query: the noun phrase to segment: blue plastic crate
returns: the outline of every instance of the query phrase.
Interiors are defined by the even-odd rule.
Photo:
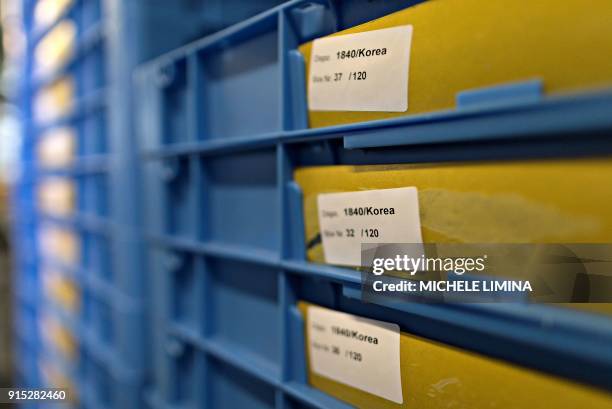
[[[612,94],[608,89],[561,97],[543,97],[539,81],[461,93],[456,109],[424,115],[308,130],[303,60],[296,48],[301,43],[418,3],[413,1],[361,2],[291,1],[163,56],[143,66],[136,75],[138,125],[146,201],[144,208],[151,284],[154,372],[148,402],[157,408],[196,405],[213,408],[274,407],[345,408],[344,404],[306,385],[303,324],[295,302],[304,300],[367,317],[395,322],[408,332],[611,390],[612,372],[611,330],[609,319],[542,306],[402,304],[388,305],[363,304],[360,299],[360,272],[305,261],[301,191],[292,178],[297,167],[320,165],[408,163],[595,155],[612,154],[612,143],[607,133],[612,129]],[[503,103],[510,93],[513,103]]]
[[[38,365],[46,357],[46,349],[38,327],[38,314],[34,313],[44,308],[40,273],[41,263],[38,245],[38,228],[40,220],[46,220],[48,216],[38,211],[36,203],[36,189],[41,179],[47,172],[37,164],[36,149],[40,133],[56,125],[78,121],[82,112],[75,112],[67,117],[44,123],[35,123],[31,109],[32,101],[38,90],[51,84],[66,73],[77,77],[78,70],[84,71],[78,64],[80,56],[87,48],[83,44],[75,50],[74,55],[65,66],[45,77],[33,77],[33,53],[37,44],[61,20],[69,18],[75,20],[80,13],[84,13],[85,2],[77,2],[62,15],[58,22],[43,28],[34,28],[32,13],[35,3],[31,1],[26,1],[23,8],[24,28],[26,35],[26,52],[21,101],[23,122],[22,167],[21,177],[15,188],[13,196],[17,198],[11,211],[15,220],[13,228],[17,236],[27,236],[27,239],[15,241],[15,254],[18,261],[24,261],[15,265],[15,291],[21,300],[27,300],[29,307],[35,312],[26,320],[22,314],[16,309],[15,321],[18,326],[17,333],[21,334],[20,342],[28,342],[35,345],[36,349],[17,348],[15,356],[16,365],[21,376],[20,384],[30,386],[46,386]],[[86,91],[77,89],[77,95]],[[84,26],[80,25],[78,30],[82,31]],[[27,371],[18,369],[28,367]]]
[[[143,0],[126,2],[118,0],[75,0],[52,21],[43,26],[35,25],[33,16],[37,0],[26,0],[23,9],[26,48],[21,103],[24,120],[24,142],[22,154],[23,178],[15,192],[15,212],[20,220],[28,220],[32,236],[18,246],[19,254],[27,254],[30,264],[17,264],[15,268],[20,284],[15,288],[37,306],[51,307],[44,297],[37,299],[40,291],[42,268],[51,266],[77,282],[81,296],[81,308],[77,317],[69,316],[56,304],[51,312],[68,324],[80,343],[78,370],[66,371],[81,392],[81,407],[142,407],[142,388],[148,378],[148,324],[145,306],[148,273],[142,268],[140,184],[132,112],[136,104],[131,91],[131,74],[136,65],[201,35],[215,31],[276,4],[279,0],[268,0],[232,8],[235,2],[208,0],[198,2],[180,1],[172,3]],[[72,21],[76,28],[76,40],[70,57],[53,71],[38,76],[33,69],[35,48],[46,36],[65,21]],[[36,148],[46,131],[69,126],[76,135],[75,159],[70,166],[59,169],[46,169],[37,161]],[[40,210],[36,204],[36,189],[47,176],[59,176],[73,181],[76,187],[76,211],[72,215],[59,217]],[[78,236],[81,250],[77,262],[69,266],[65,261],[39,254],[37,231],[42,224],[59,226]],[[71,111],[39,122],[30,108],[38,92],[66,77],[74,80],[74,101]],[[25,224],[15,223],[16,237],[25,236]],[[40,352],[42,360],[51,353],[43,348]],[[36,361],[32,367],[39,379]],[[38,341],[38,336],[31,332],[32,341]]]

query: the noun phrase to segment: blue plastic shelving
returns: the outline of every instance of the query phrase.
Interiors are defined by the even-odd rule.
[[[13,190],[15,270],[16,365],[21,386],[46,385],[38,366],[44,361],[60,369],[78,388],[81,407],[154,408],[201,406],[212,408],[347,408],[345,404],[306,385],[303,324],[295,302],[305,300],[348,312],[394,322],[411,333],[612,390],[612,328],[608,319],[544,306],[486,305],[363,304],[360,299],[360,275],[356,271],[306,262],[300,188],[292,181],[295,168],[316,165],[403,163],[594,155],[612,154],[612,142],[606,133],[612,130],[612,90],[545,98],[538,80],[482,90],[467,90],[457,96],[457,109],[388,120],[308,130],[303,59],[296,49],[301,43],[421,2],[412,0],[372,1],[293,0],[271,9],[279,1],[237,2],[216,0],[164,2],[137,0],[77,0],[49,27],[34,29],[31,20],[35,0],[28,0],[23,9],[27,43],[22,104],[24,120],[23,176]],[[32,57],[35,46],[63,19],[71,19],[78,24],[76,50],[66,64],[45,77],[33,77]],[[52,121],[37,124],[29,108],[35,92],[68,74],[76,79],[77,96],[73,111]],[[76,159],[70,167],[57,170],[40,168],[33,153],[42,132],[59,126],[73,126],[78,136]],[[35,187],[49,175],[68,178],[77,184],[77,212],[69,217],[50,216],[35,206]],[[36,234],[42,223],[60,226],[77,233],[83,251],[76,266],[40,256]],[[70,315],[41,294],[40,277],[42,265],[51,265],[76,282],[82,297],[79,316]],[[38,325],[40,311],[56,317],[78,340],[78,360],[69,363],[39,336]],[[133,74],[136,65],[204,34],[210,35],[155,59]]]
[[[33,23],[33,14],[36,1],[25,1],[23,11],[26,42],[24,107],[32,104],[38,92],[64,78],[71,78],[75,85],[73,108],[69,112],[41,122],[29,109],[23,111],[24,145],[30,147],[30,154],[23,158],[22,166],[31,177],[32,190],[27,201],[19,205],[18,213],[27,213],[32,223],[34,245],[29,254],[35,259],[32,268],[35,273],[28,294],[36,294],[35,304],[39,314],[35,318],[29,337],[37,336],[39,353],[31,359],[41,386],[51,386],[41,368],[49,367],[69,380],[73,386],[88,385],[92,395],[80,393],[81,403],[100,399],[99,386],[104,381],[96,377],[86,369],[95,361],[87,356],[89,350],[108,350],[110,357],[99,357],[98,363],[105,367],[110,366],[122,353],[120,340],[104,339],[107,345],[96,345],[94,341],[103,339],[102,334],[94,330],[97,321],[85,316],[83,309],[93,299],[99,300],[98,311],[111,307],[112,300],[106,300],[97,293],[89,292],[82,277],[108,277],[112,268],[108,263],[111,256],[99,257],[101,250],[110,246],[112,242],[109,232],[112,223],[108,203],[111,193],[108,181],[110,170],[109,140],[106,129],[107,111],[106,33],[101,2],[96,0],[75,0],[54,21],[42,27]],[[33,68],[34,52],[43,39],[63,21],[72,21],[76,28],[75,43],[70,57],[60,66],[43,76],[36,75]],[[74,131],[76,148],[75,160],[69,167],[60,169],[46,169],[38,162],[35,151],[45,132],[60,127],[68,127]],[[60,177],[73,181],[76,187],[75,213],[65,217],[50,214],[38,208],[35,189],[50,176]],[[42,271],[50,266],[78,283],[83,308],[77,316],[68,314],[42,294]],[[68,265],[64,262],[41,253],[37,230],[43,225],[59,226],[75,235],[84,250],[74,265]],[[54,316],[69,330],[79,345],[76,359],[72,362],[63,357],[40,331],[39,325],[42,316]],[[18,361],[24,360],[23,351],[15,356]],[[92,334],[89,341],[83,335],[88,332]],[[23,270],[18,268],[18,277],[23,276]],[[126,365],[134,365],[127,360]]]
[[[147,269],[151,283],[154,372],[148,400],[156,409],[197,405],[213,408],[343,408],[348,406],[308,386],[305,377],[303,322],[295,301],[305,300],[356,314],[394,322],[410,333],[612,390],[612,327],[606,318],[544,306],[509,305],[363,304],[360,299],[360,276],[357,271],[306,262],[300,189],[293,181],[293,171],[301,166],[322,165],[402,163],[605,155],[612,153],[612,144],[607,132],[612,131],[612,90],[555,97],[543,96],[539,80],[459,94],[456,109],[395,119],[308,130],[303,60],[295,48],[303,42],[411,5],[417,2],[338,2],[293,0],[144,64],[137,74],[137,123],[146,202]]]
[[[17,343],[16,366],[21,375],[19,384],[25,386],[48,385],[40,370],[41,365],[50,365],[71,381],[78,391],[80,407],[134,408],[143,406],[142,389],[148,381],[149,352],[148,345],[148,324],[145,306],[147,291],[147,274],[141,263],[139,177],[132,119],[135,102],[131,90],[131,74],[136,65],[199,36],[217,30],[279,2],[268,0],[231,10],[231,2],[207,1],[198,2],[180,1],[169,4],[165,2],[106,0],[73,0],[56,19],[45,26],[36,26],[32,20],[37,0],[24,0],[23,11],[26,48],[21,101],[24,129],[22,160],[23,176],[13,189],[14,239],[19,256],[15,264],[16,322]],[[76,25],[76,38],[73,52],[64,64],[43,75],[35,75],[33,67],[35,49],[48,34],[66,20]],[[36,146],[45,131],[67,126],[75,131],[76,139],[75,158],[69,167],[49,169],[42,167],[35,155]],[[76,211],[69,216],[51,215],[36,206],[36,186],[51,176],[72,180],[76,187]],[[31,108],[37,92],[68,76],[75,84],[74,100],[70,111],[49,120],[37,120]],[[80,294],[80,312],[75,316],[42,295],[40,275],[45,267],[51,267],[76,283]],[[60,227],[75,234],[80,245],[79,257],[75,265],[39,253],[38,229],[43,225]],[[38,328],[40,317],[39,310],[54,317],[71,332],[78,345],[78,358],[71,363],[44,339]]]

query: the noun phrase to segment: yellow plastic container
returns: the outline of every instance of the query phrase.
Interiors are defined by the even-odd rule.
[[[39,28],[47,26],[55,21],[73,2],[73,0],[39,0],[36,4],[34,11],[34,19],[35,25]]]
[[[39,319],[39,330],[45,342],[53,348],[60,352],[64,357],[70,361],[74,361],[77,356],[77,343],[70,330],[65,327],[53,316],[47,313],[42,315]]]
[[[34,69],[35,75],[40,76],[48,75],[65,64],[72,55],[74,51],[76,35],[76,26],[72,20],[64,20],[50,31],[40,42],[35,50],[34,57]]]
[[[70,314],[75,315],[79,312],[81,299],[79,289],[75,282],[61,273],[51,268],[45,268],[42,272],[42,279],[45,296],[50,300],[61,307]]]
[[[482,409],[500,408],[507,409],[546,409],[553,408],[576,409],[607,409],[612,407],[612,394],[575,383],[553,376],[527,369],[403,332],[400,335],[400,356],[401,364],[403,404],[398,404],[393,402],[316,374],[308,367],[308,380],[311,385],[358,408],[369,409],[435,409],[459,408]],[[300,302],[299,307],[304,317],[308,315],[308,303]],[[307,346],[309,341],[308,329],[305,325]],[[305,353],[308,361],[308,346]]]
[[[74,408],[78,402],[78,391],[70,379],[59,369],[53,364],[44,360],[39,360],[38,367],[42,377],[50,387],[67,390],[68,400],[67,404]]]
[[[50,168],[58,168],[70,166],[75,156],[75,143],[76,137],[74,129],[66,127],[52,129],[41,136],[40,141],[37,146],[37,156],[41,167]]]
[[[305,243],[316,243],[307,249],[307,260],[319,263],[325,262],[321,241],[316,239],[320,234],[317,203],[317,196],[322,193],[345,192],[415,186],[418,190],[419,210],[423,243],[521,243],[612,243],[612,185],[608,182],[612,176],[612,159],[601,159],[488,162],[436,164],[355,166],[329,166],[301,168],[295,171],[294,178],[302,190],[305,232]],[[573,303],[562,306],[612,316],[612,304],[606,303],[589,304]],[[596,292],[602,288],[591,288]]]
[[[612,186],[609,181],[612,176],[612,159],[583,159],[576,160],[523,161],[438,164],[310,167],[296,170],[294,177],[303,191],[305,232],[306,243],[313,242],[320,233],[317,208],[317,196],[321,193],[356,191],[414,186],[418,189],[419,207],[423,241],[429,243],[612,243]],[[321,243],[307,250],[308,259],[317,262],[324,261]]]
[[[75,189],[74,182],[68,179],[56,177],[50,177],[37,186],[37,192],[39,208],[46,213],[58,216],[68,216],[74,213],[75,207]]]
[[[413,25],[408,86],[408,111],[398,113],[374,112],[309,112],[310,128],[395,117],[454,108],[457,92],[536,78],[542,79],[546,94],[555,94],[591,88],[612,86],[612,22],[612,3],[606,0],[566,0],[561,3],[551,0],[520,2],[509,0],[482,1],[478,0],[431,0],[370,22],[345,30],[334,35],[362,32],[402,25]],[[308,79],[311,47],[312,43],[307,43],[299,47],[307,64],[306,70]]]
[[[42,224],[38,233],[40,249],[41,255],[49,260],[57,261],[67,265],[75,265],[79,262],[80,254],[80,241],[73,231],[51,224]]]
[[[72,77],[65,77],[58,80],[49,86],[43,89],[35,96],[34,105],[34,115],[37,122],[44,123],[57,119],[70,113],[73,107],[75,95],[75,86]]]

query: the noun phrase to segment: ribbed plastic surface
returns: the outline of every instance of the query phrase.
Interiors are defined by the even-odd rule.
[[[307,385],[302,317],[295,305],[298,299],[365,316],[398,323],[405,331],[512,362],[610,389],[612,376],[611,332],[608,319],[544,306],[496,305],[363,304],[360,299],[360,274],[354,270],[306,262],[301,190],[293,180],[294,169],[315,165],[412,163],[610,154],[612,144],[606,133],[612,129],[612,95],[608,89],[567,96],[543,97],[538,80],[514,85],[507,89],[476,90],[478,105],[461,104],[456,109],[389,120],[308,130],[303,59],[296,49],[298,44],[411,5],[415,2],[354,2],[344,2],[344,9],[323,1],[292,1],[163,56],[141,68],[136,76],[138,125],[144,174],[148,275],[151,284],[154,372],[149,401],[153,407],[200,406],[212,408],[345,408],[345,404]],[[511,104],[497,99],[512,94]]]
[[[150,362],[146,294],[148,275],[141,262],[139,179],[132,118],[135,104],[131,90],[131,74],[137,64],[199,36],[220,29],[277,3],[266,1],[230,10],[227,2],[207,1],[196,2],[180,1],[175,2],[102,0],[25,0],[23,9],[26,44],[21,105],[23,109],[24,141],[22,156],[23,175],[13,189],[14,236],[16,245],[15,281],[17,342],[15,359],[22,386],[48,386],[71,387],[78,407],[134,408],[143,406],[142,391],[148,377]]]

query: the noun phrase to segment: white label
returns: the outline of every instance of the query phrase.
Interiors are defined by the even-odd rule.
[[[311,370],[320,375],[400,404],[403,403],[400,361],[400,338],[398,325],[359,317],[319,307],[310,306],[308,310],[309,358]]]
[[[323,194],[318,195],[318,208],[319,222],[325,260],[329,264],[352,266],[361,266],[361,243],[422,243],[418,201],[418,193],[415,187],[402,188]]]
[[[366,111],[405,112],[408,108],[408,81],[412,26],[408,25],[366,32],[318,39],[313,42],[311,56],[308,101],[310,111]]]

